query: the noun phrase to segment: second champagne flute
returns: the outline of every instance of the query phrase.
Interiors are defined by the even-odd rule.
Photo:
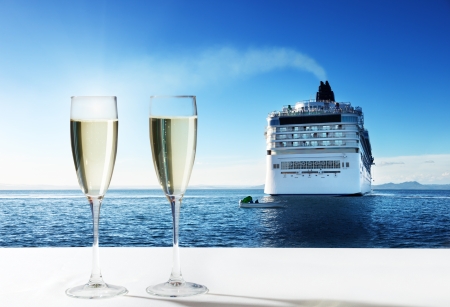
[[[171,206],[173,225],[173,266],[169,280],[164,283],[148,287],[147,292],[153,295],[167,297],[184,297],[207,293],[208,289],[204,286],[198,284],[184,281],[181,273],[178,240],[180,205],[189,181],[195,157],[197,138],[197,112],[195,96],[152,96],[150,102],[149,128],[152,156],[156,173],[160,184]]]

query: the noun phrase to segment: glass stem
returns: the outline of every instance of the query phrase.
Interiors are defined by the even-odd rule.
[[[91,274],[88,285],[92,287],[101,287],[105,285],[102,277],[100,268],[99,251],[99,225],[100,209],[103,197],[101,196],[96,198],[94,197],[88,197],[91,209],[93,221],[93,244],[92,265],[92,269]]]
[[[182,276],[181,271],[179,251],[179,218],[181,203],[181,196],[178,200],[176,196],[167,196],[171,205],[173,224],[173,265],[171,275],[169,281],[170,285],[177,286],[184,284],[185,282]]]

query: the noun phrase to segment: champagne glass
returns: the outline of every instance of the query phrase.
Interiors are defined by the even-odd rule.
[[[106,298],[122,295],[128,292],[126,288],[105,283],[101,275],[99,257],[99,241],[98,230],[100,209],[102,201],[110,183],[114,167],[117,149],[118,127],[117,102],[115,96],[79,96],[71,98],[71,119],[70,126],[72,153],[79,184],[82,191],[88,199],[91,209],[93,221],[93,251],[91,276],[87,284],[67,289],[66,294],[71,297],[91,299]]]
[[[152,295],[167,297],[183,297],[207,293],[208,289],[204,286],[184,280],[181,273],[178,238],[179,230],[179,217],[181,202],[189,181],[195,157],[197,138],[197,112],[195,96],[152,96],[150,100],[149,131],[153,161],[156,173],[161,186],[171,206],[173,225],[173,266],[169,280],[164,283],[148,287],[147,292]]]

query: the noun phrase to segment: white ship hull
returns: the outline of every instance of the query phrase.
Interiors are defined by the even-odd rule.
[[[360,160],[360,155],[356,153],[347,153],[339,156],[332,154],[307,155],[307,158],[302,159],[301,155],[283,155],[267,156],[266,161],[266,182],[264,191],[266,194],[277,195],[295,194],[304,195],[363,195],[371,192],[371,179],[370,175],[364,167]],[[310,170],[288,170],[272,169],[273,164],[281,164],[282,160],[309,161],[317,161],[334,159],[339,158],[344,161],[344,167],[339,169],[327,170],[314,169]],[[346,163],[349,163],[349,167],[345,167]]]

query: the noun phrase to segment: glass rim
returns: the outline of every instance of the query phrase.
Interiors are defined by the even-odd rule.
[[[90,97],[94,98],[98,98],[102,97],[107,98],[117,98],[117,96],[109,95],[96,95],[98,96],[94,95],[75,95],[70,97],[71,99],[76,98],[90,98]]]
[[[150,96],[150,99],[157,98],[194,98],[195,100],[196,96],[194,95],[154,95]]]
[[[117,96],[71,96],[70,118],[76,120],[103,120],[118,119],[117,102]]]

